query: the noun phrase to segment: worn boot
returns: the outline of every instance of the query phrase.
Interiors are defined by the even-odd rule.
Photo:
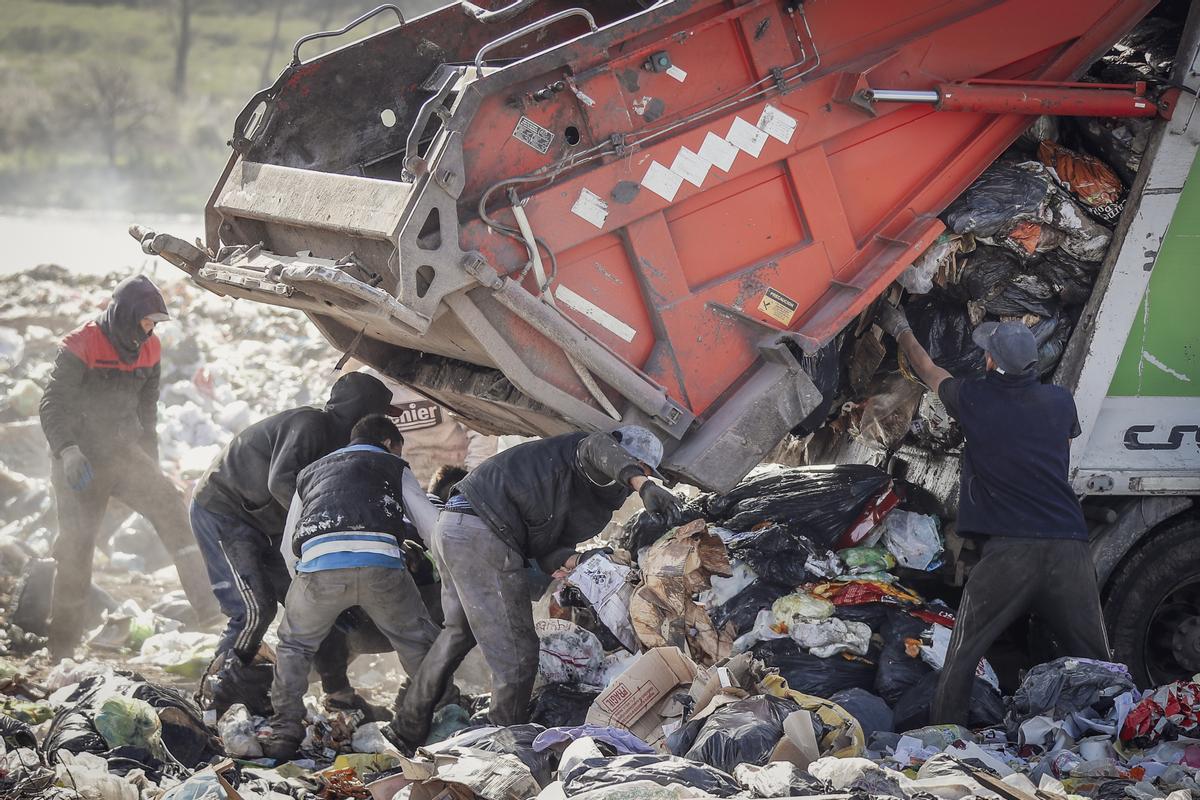
[[[304,738],[304,728],[302,724],[291,721],[279,721],[272,719],[270,723],[271,732],[266,735],[261,735],[257,738],[265,756],[278,761],[291,761],[297,757]]]
[[[323,706],[327,711],[348,713],[361,712],[364,716],[364,722],[378,722],[390,720],[393,716],[391,710],[371,703],[352,689],[347,689],[324,695]]]

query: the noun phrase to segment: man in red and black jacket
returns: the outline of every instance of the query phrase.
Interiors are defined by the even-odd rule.
[[[58,566],[53,589],[49,647],[54,658],[71,656],[81,637],[96,537],[110,497],[116,497],[150,521],[175,563],[185,592],[199,620],[214,618],[219,613],[206,579],[203,561],[189,526],[183,495],[159,467],[156,425],[160,375],[160,341],[152,334],[156,323],[170,319],[163,296],[149,279],[139,274],[119,283],[104,314],[64,338],[40,406],[41,423],[53,455],[52,482],[57,500],[59,531],[53,554]]]

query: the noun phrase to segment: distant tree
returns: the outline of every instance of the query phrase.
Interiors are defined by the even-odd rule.
[[[286,0],[274,0],[274,15],[272,32],[260,76],[260,85],[266,86],[271,78],[281,68],[275,62],[276,52],[280,42],[282,21]]]
[[[96,132],[110,166],[116,166],[124,145],[138,140],[160,105],[145,84],[140,81],[135,74],[122,64],[112,61],[100,61],[82,68],[65,90],[65,101],[71,105],[73,124]]]
[[[179,99],[185,98],[187,94],[187,82],[188,58],[193,39],[192,22],[192,13],[194,9],[194,0],[175,0],[177,12],[175,31],[175,59],[172,86],[172,92]]]
[[[0,105],[5,111],[0,117],[0,152],[15,154],[19,168],[25,169],[32,155],[50,153],[55,140],[54,105],[52,94],[43,87],[23,76],[8,74],[0,85]]]

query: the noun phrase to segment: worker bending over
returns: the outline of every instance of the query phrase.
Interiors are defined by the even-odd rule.
[[[104,313],[64,338],[40,406],[41,423],[53,456],[51,477],[57,503],[59,530],[53,552],[56,564],[48,647],[55,661],[71,655],[81,639],[87,601],[90,595],[93,555],[99,528],[110,498],[116,497],[150,521],[174,562],[184,590],[199,622],[217,617],[217,609],[203,577],[201,556],[188,525],[184,496],[159,467],[157,419],[160,379],[160,342],[153,332],[155,325],[169,319],[165,302],[155,284],[140,274],[118,284]]]
[[[348,444],[353,426],[365,416],[387,411],[392,393],[378,379],[361,373],[349,373],[336,380],[324,410],[304,406],[284,411],[253,424],[232,439],[198,483],[191,506],[191,523],[204,557],[212,590],[229,620],[217,648],[218,674],[205,677],[214,693],[224,681],[236,685],[239,680],[239,666],[252,664],[268,627],[286,595],[291,580],[279,550],[288,509],[295,491],[298,474],[313,462]],[[324,684],[327,695],[352,695],[348,681],[343,685]],[[321,669],[323,678],[344,682],[344,669]],[[221,658],[231,651],[237,658]]]
[[[437,522],[431,547],[442,579],[444,627],[410,684],[391,728],[398,741],[412,748],[423,744],[430,727],[433,710],[457,667],[478,641],[494,679],[489,714],[491,724],[505,726],[526,722],[538,662],[538,649],[526,573],[526,560],[535,560],[545,573],[574,568],[579,559],[574,546],[599,534],[633,491],[638,491],[647,510],[670,524],[678,521],[681,509],[678,497],[649,479],[662,459],[662,445],[649,430],[629,425],[610,433],[571,433],[519,445],[487,459],[459,483]]]
[[[312,659],[344,610],[359,606],[390,642],[407,674],[414,675],[438,634],[407,567],[401,546],[406,536],[405,517],[428,536],[437,514],[401,455],[403,439],[396,425],[383,415],[369,415],[353,427],[350,444],[309,465],[299,475],[284,538],[291,541],[291,555],[295,557],[296,577],[287,594],[271,694],[274,714],[270,721],[271,735],[263,744],[268,758],[293,759],[304,736],[305,696]]]
[[[1110,654],[1084,516],[1068,479],[1070,440],[1080,434],[1074,399],[1065,388],[1041,383],[1036,370],[1038,355],[1034,334],[1021,322],[986,322],[974,330],[973,339],[986,353],[987,374],[982,378],[958,379],[936,365],[912,333],[903,311],[885,305],[877,322],[894,338],[918,375],[935,392],[963,430],[965,442],[961,463],[958,532],[979,541],[983,555],[967,581],[933,704],[931,723],[966,724],[976,667],[994,641],[1018,618],[1031,612],[1050,627],[1063,655],[1109,660]]]

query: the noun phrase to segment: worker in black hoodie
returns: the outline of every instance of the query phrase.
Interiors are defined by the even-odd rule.
[[[353,425],[367,415],[388,412],[392,392],[378,379],[362,373],[349,373],[336,380],[324,410],[304,406],[284,411],[255,423],[235,436],[198,482],[190,510],[192,526],[207,567],[212,591],[229,620],[217,649],[218,656],[231,652],[238,658],[225,660],[222,669],[236,677],[238,665],[251,665],[267,630],[287,592],[291,580],[279,549],[298,473],[315,461],[348,444]],[[324,680],[325,693],[349,692],[349,684],[333,686]],[[344,664],[336,681],[344,681]]]
[[[203,577],[201,556],[188,525],[183,493],[163,473],[158,463],[157,415],[160,375],[160,343],[153,331],[156,324],[169,319],[165,302],[155,284],[140,274],[119,283],[103,315],[69,334],[63,341],[40,405],[41,423],[52,452],[52,483],[56,497],[60,531],[53,548],[56,565],[49,636],[49,650],[56,659],[71,656],[81,637],[97,534],[110,497],[116,497],[150,521],[175,563],[181,583],[200,622],[217,617],[217,607]]]

